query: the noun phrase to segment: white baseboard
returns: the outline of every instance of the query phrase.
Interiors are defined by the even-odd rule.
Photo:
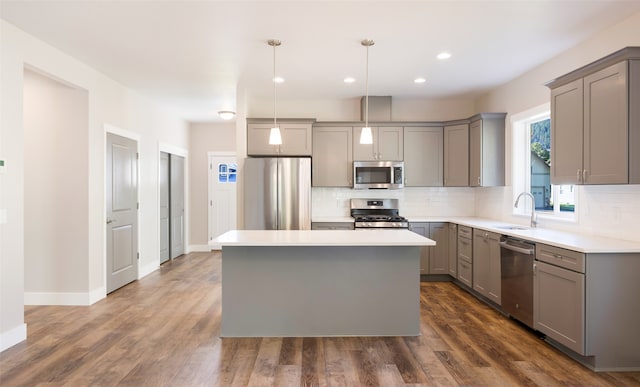
[[[51,292],[24,292],[24,305],[53,305],[76,306],[87,306],[91,304],[91,293],[79,293],[61,292],[57,293]]]
[[[188,252],[209,252],[213,249],[212,246],[208,245],[189,245],[188,248]]]
[[[89,298],[90,305],[91,305],[105,298],[106,298],[106,287],[100,287],[100,288],[92,290],[89,294]]]
[[[27,336],[27,325],[24,323],[6,332],[0,333],[0,352],[1,352],[21,342],[26,340]]]
[[[151,263],[141,267],[139,267],[138,278],[139,279],[141,279],[146,276],[150,274],[156,270],[160,267],[158,263],[156,261],[155,263]]]

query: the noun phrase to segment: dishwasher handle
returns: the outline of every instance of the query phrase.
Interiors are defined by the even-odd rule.
[[[524,254],[528,255],[532,255],[536,252],[535,251],[534,247],[530,248],[524,248],[512,245],[507,241],[500,241],[499,243],[501,247],[507,249]]]

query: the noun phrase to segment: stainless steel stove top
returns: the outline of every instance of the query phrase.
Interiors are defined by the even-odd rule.
[[[355,228],[395,228],[404,229],[408,228],[408,220],[398,214],[398,199],[359,199],[351,199],[351,215],[355,221]]]

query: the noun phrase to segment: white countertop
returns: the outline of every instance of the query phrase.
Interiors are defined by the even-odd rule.
[[[424,216],[407,216],[410,223],[423,222],[448,222],[523,239],[529,241],[547,244],[584,253],[640,253],[640,242],[573,233],[543,228],[528,228],[524,230],[509,229],[503,227],[520,226],[500,221],[482,218],[441,216],[428,217]],[[314,217],[312,222],[354,222],[350,216],[335,217]]]
[[[210,242],[211,245],[232,246],[435,246],[434,241],[407,230],[396,230],[392,229],[374,230],[369,229],[352,231],[336,230],[235,230],[231,230],[221,235]]]
[[[525,240],[547,244],[584,253],[640,253],[640,242],[593,236],[589,235],[572,233],[544,228],[529,228],[522,230],[514,230],[502,228],[515,225],[496,220],[468,217],[470,218],[452,217],[409,217],[409,222],[449,222],[523,239]]]

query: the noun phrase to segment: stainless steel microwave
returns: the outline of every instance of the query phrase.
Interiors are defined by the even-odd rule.
[[[404,187],[404,163],[400,161],[354,161],[353,166],[353,189],[396,189]]]

